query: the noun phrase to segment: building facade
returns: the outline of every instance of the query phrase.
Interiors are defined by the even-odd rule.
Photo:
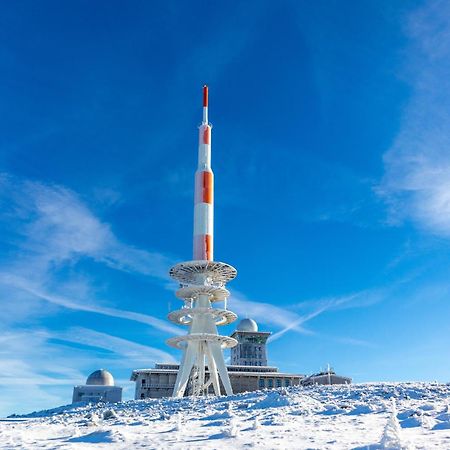
[[[252,319],[242,319],[231,336],[238,341],[237,346],[231,349],[230,364],[227,369],[233,392],[236,393],[301,385],[305,386],[319,384],[351,384],[351,378],[337,375],[332,369],[309,376],[280,372],[278,368],[267,364],[267,340],[271,333],[258,331],[258,325]],[[154,368],[134,370],[131,375],[131,380],[135,382],[135,399],[156,398],[168,397],[172,396],[180,364],[164,363],[157,363]],[[193,388],[189,383],[184,395],[191,395]],[[206,366],[206,377],[209,377],[209,370]],[[220,384],[221,393],[225,392],[222,384]],[[207,392],[213,394],[211,387]]]
[[[302,381],[302,386],[321,385],[326,385],[347,384],[351,384],[352,380],[350,377],[341,376],[336,374],[332,368],[328,366],[327,370],[305,377]]]
[[[301,384],[301,380],[305,377],[303,375],[283,373],[279,372],[277,367],[265,366],[248,366],[228,365],[227,368],[232,388],[234,393],[238,393],[258,390],[268,388],[287,387]],[[179,364],[156,364],[154,369],[144,369],[134,370],[131,376],[131,380],[135,382],[135,399],[154,398],[171,397],[179,367]],[[190,395],[192,391],[192,387],[188,385],[185,395]],[[224,392],[222,384],[220,384],[221,392]],[[208,377],[209,371],[206,367],[206,373]],[[209,393],[213,393],[211,389]]]
[[[254,320],[246,318],[240,321],[235,332],[230,336],[237,340],[238,344],[231,349],[231,364],[241,366],[267,366],[267,353],[266,346],[267,340],[271,333],[258,331],[258,325]]]

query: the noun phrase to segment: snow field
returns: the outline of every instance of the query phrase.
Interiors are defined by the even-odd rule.
[[[137,448],[158,449],[239,449],[243,448],[270,449],[437,449],[441,450],[450,449],[450,386],[430,383],[375,383],[346,386],[317,386],[305,388],[299,387],[252,392],[226,397],[139,400],[107,405],[73,405],[0,420],[0,449],[133,449]]]

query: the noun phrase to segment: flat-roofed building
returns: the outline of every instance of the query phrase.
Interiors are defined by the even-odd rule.
[[[267,353],[266,344],[271,333],[258,331],[258,326],[253,319],[242,319],[231,336],[238,341],[238,345],[231,349],[231,364],[227,366],[228,373],[232,387],[233,393],[239,393],[258,390],[286,387],[300,385],[329,384],[343,384],[352,383],[350,378],[336,375],[333,371],[322,372],[307,377],[301,374],[283,373],[277,367],[267,365]],[[157,363],[154,368],[132,370],[131,380],[135,382],[135,399],[171,397],[172,396],[179,367],[179,364],[167,363]],[[196,378],[193,372],[184,394],[190,396],[193,391],[191,381]],[[212,386],[208,387],[208,393],[213,393]],[[206,368],[206,378],[209,378],[208,366]],[[225,391],[219,379],[221,392]]]
[[[280,373],[277,367],[265,366],[247,366],[229,365],[227,367],[233,391],[233,393],[238,393],[263,389],[267,388],[286,387],[300,384],[304,376],[298,374]],[[136,382],[135,391],[135,399],[154,398],[159,398],[172,396],[176,378],[180,364],[163,364],[157,363],[153,369],[144,369],[134,370],[131,376],[131,380]],[[189,384],[186,390],[186,395],[190,395],[191,387]],[[209,374],[208,367],[205,374]],[[223,387],[221,384],[221,390],[223,393]]]
[[[352,380],[350,377],[341,376],[336,374],[334,370],[329,366],[328,366],[326,370],[315,374],[310,375],[306,377],[302,380],[302,386],[319,385],[326,385],[347,384],[351,384]]]

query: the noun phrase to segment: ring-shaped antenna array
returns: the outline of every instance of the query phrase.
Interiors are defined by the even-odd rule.
[[[172,347],[180,349],[184,349],[189,341],[191,342],[200,341],[209,341],[219,343],[222,349],[231,348],[237,345],[237,340],[231,337],[205,333],[192,333],[187,335],[174,337],[167,340],[166,344]]]
[[[209,308],[183,308],[169,313],[168,318],[171,321],[177,324],[184,325],[190,325],[192,322],[194,316],[206,314],[210,314],[215,321],[216,326],[226,325],[233,322],[237,319],[237,315],[231,311],[223,309]]]

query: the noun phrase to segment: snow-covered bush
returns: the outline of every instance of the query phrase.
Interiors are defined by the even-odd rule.
[[[402,450],[406,448],[406,447],[402,445],[401,434],[401,428],[399,422],[397,418],[397,410],[394,396],[391,399],[391,409],[389,417],[386,425],[384,430],[380,445],[382,449],[397,450]]]
[[[228,437],[236,437],[238,434],[238,430],[236,418],[232,417],[229,422],[229,428],[226,430],[225,435]]]

